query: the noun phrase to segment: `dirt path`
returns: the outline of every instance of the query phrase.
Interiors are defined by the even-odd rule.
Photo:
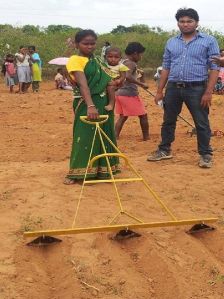
[[[224,138],[212,137],[212,143],[214,150],[214,168],[207,170],[197,168],[196,138],[187,135],[188,127],[183,121],[178,121],[176,140],[173,146],[174,159],[157,163],[146,162],[147,154],[154,150],[160,139],[160,129],[162,112],[144,92],[142,93],[150,118],[151,139],[143,143],[137,117],[129,119],[122,132],[119,144],[121,151],[128,155],[132,163],[179,219],[185,219],[201,217],[218,217],[219,221],[214,225],[217,229],[212,232],[200,234],[196,237],[184,233],[189,227],[160,228],[141,230],[142,237],[118,242],[111,239],[111,233],[88,234],[62,237],[63,242],[48,248],[35,248],[26,246],[27,240],[23,239],[22,232],[29,230],[67,228],[71,227],[81,186],[66,186],[61,183],[67,170],[70,152],[73,116],[72,111],[72,96],[70,92],[54,90],[53,83],[43,83],[40,94],[10,95],[4,86],[0,84],[0,141],[0,207],[1,211],[0,224],[1,243],[0,258],[0,299],[88,299],[92,298],[113,299],[119,298],[126,299],[223,299],[224,289],[224,201]],[[76,225],[85,226],[106,224],[118,210],[113,189],[109,184],[86,187]],[[139,183],[122,183],[119,188],[123,204],[128,211],[147,221],[158,221],[168,219],[150,196],[147,194]],[[215,96],[210,118],[213,130],[220,129],[224,130],[224,96]],[[131,172],[123,166],[122,176],[131,176]],[[189,113],[184,109],[182,115],[190,120]],[[125,217],[118,219],[120,223],[128,221]],[[154,92],[153,81],[150,90]]]

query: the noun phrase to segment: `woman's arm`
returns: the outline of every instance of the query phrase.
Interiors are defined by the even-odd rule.
[[[84,72],[78,71],[74,71],[76,72],[71,72],[71,76],[72,74],[75,78],[77,85],[79,86],[81,95],[86,103],[87,107],[87,114],[88,118],[93,119],[97,119],[99,116],[99,114],[92,100],[90,92]]]

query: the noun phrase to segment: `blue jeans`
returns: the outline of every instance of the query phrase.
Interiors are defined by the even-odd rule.
[[[202,108],[200,104],[202,96],[207,86],[198,86],[182,87],[178,88],[172,84],[167,83],[167,86],[164,101],[164,114],[162,127],[161,132],[161,136],[162,140],[159,146],[159,149],[167,153],[169,153],[171,149],[171,144],[175,139],[175,133],[177,117],[181,111],[183,103],[185,103],[193,118],[195,126],[197,133],[197,139],[198,153],[201,155],[209,154],[212,155],[212,149],[210,145],[211,130],[208,117],[209,113],[209,108]]]

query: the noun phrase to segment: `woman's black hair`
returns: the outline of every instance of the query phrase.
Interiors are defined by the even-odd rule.
[[[178,22],[180,18],[188,16],[186,17],[188,17],[196,21],[197,23],[199,20],[199,16],[196,10],[195,10],[191,8],[179,8],[175,16],[175,17]]]
[[[85,29],[87,30],[82,30],[76,33],[75,38],[75,43],[78,43],[82,41],[82,39],[83,39],[88,36],[91,36],[95,38],[96,39],[97,39],[97,35],[94,31],[90,29]]]
[[[144,52],[145,50],[145,48],[141,43],[137,42],[130,42],[127,47],[126,46],[125,53],[126,55],[130,55],[136,53],[138,53],[139,54]]]

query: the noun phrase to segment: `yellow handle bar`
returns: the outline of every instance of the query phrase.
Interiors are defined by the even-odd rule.
[[[127,166],[129,163],[129,162],[127,158],[124,154],[118,153],[104,153],[106,154],[101,154],[94,157],[93,157],[89,163],[89,167],[92,167],[93,163],[97,160],[104,157],[119,157],[124,159]]]
[[[108,120],[109,116],[107,115],[99,115],[99,118],[97,119],[92,120],[88,119],[88,116],[80,116],[80,120],[85,123],[93,125],[95,124],[96,126],[97,122],[99,124],[105,123]]]

